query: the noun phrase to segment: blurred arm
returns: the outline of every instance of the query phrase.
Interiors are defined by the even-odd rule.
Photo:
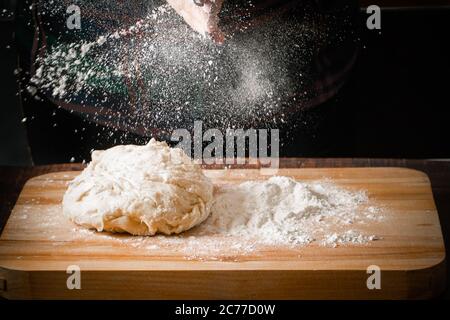
[[[223,0],[166,0],[169,5],[180,15],[193,30],[203,35],[209,35],[215,42],[222,43],[224,40],[224,36],[218,25],[219,20],[218,15],[220,12],[222,6]]]

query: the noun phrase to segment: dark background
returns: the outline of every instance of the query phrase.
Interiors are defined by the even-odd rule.
[[[361,10],[361,49],[359,57],[347,83],[337,96],[330,101],[305,113],[303,116],[309,124],[296,131],[296,138],[282,146],[281,155],[291,157],[358,157],[401,158],[450,158],[450,144],[447,140],[450,132],[448,121],[450,114],[448,98],[450,67],[450,11],[449,7],[423,8],[383,9],[381,31],[364,28],[368,15]],[[97,126],[80,120],[75,116],[48,103],[37,102],[25,93],[18,95],[18,84],[14,71],[18,62],[14,36],[14,21],[2,16],[0,31],[0,165],[24,165],[63,162],[69,162],[73,156],[77,162],[89,159],[89,151],[93,148],[105,148],[114,145],[115,136],[109,136]],[[142,140],[137,137],[130,136],[130,143]],[[21,119],[26,116],[27,121],[22,124]]]

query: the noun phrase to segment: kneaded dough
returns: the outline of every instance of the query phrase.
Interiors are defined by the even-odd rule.
[[[100,231],[121,232],[127,232],[134,235],[177,234],[187,230],[201,223],[208,217],[213,196],[213,186],[211,182],[203,173],[199,165],[195,164],[181,149],[170,148],[165,142],[156,142],[153,138],[146,146],[127,145],[114,147],[105,151],[94,151],[92,155],[92,161],[84,171],[70,183],[63,199],[63,211],[71,220],[80,225]]]

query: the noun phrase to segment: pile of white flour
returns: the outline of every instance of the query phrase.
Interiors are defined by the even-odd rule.
[[[354,192],[346,190],[328,181],[304,182],[299,182],[287,177],[273,177],[266,181],[252,181],[243,183],[237,186],[224,187],[216,197],[213,204],[211,217],[204,224],[199,227],[199,232],[218,234],[242,238],[251,239],[262,244],[305,245],[318,240],[322,244],[333,246],[346,243],[366,243],[378,238],[374,235],[364,235],[356,230],[349,229],[350,226],[360,224],[375,218],[372,213],[375,209],[369,206],[366,211],[361,208],[368,203],[368,196],[363,192]]]

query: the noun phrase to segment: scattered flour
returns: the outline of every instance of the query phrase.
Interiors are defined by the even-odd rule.
[[[282,247],[294,250],[314,245],[332,248],[349,245],[364,245],[380,239],[378,235],[367,234],[364,227],[378,223],[383,218],[381,209],[372,206],[365,192],[347,190],[328,180],[309,182],[299,182],[287,177],[273,177],[266,181],[249,181],[236,186],[227,185],[217,187],[211,215],[203,224],[189,231],[177,236],[136,237],[118,234],[100,233],[80,227],[71,228],[70,234],[74,239],[85,241],[110,241],[121,246],[131,247],[145,254],[169,255],[182,253],[188,259],[226,259],[242,257],[250,253],[257,254],[266,248]]]
[[[356,231],[330,235],[330,230],[348,229],[349,225],[360,223],[364,220],[371,219],[367,214],[362,214],[360,207],[368,202],[367,195],[363,192],[354,192],[343,189],[328,181],[316,182],[299,182],[287,177],[273,177],[266,181],[257,181],[245,182],[238,186],[225,187],[216,197],[212,209],[212,214],[205,224],[199,227],[200,232],[212,232],[224,235],[254,240],[258,243],[273,245],[277,244],[286,245],[305,245],[315,241],[319,241],[327,245],[333,245],[351,243],[363,244],[376,239],[374,235],[365,236]]]
[[[277,15],[262,24],[254,13],[252,1],[247,0],[240,3],[238,13],[231,4],[225,3],[222,11],[231,17],[232,28],[227,31],[227,42],[219,46],[193,31],[167,4],[142,11],[139,17],[129,22],[108,26],[103,32],[82,28],[87,35],[70,43],[63,34],[37,58],[27,91],[36,98],[49,97],[68,104],[95,106],[88,119],[130,129],[155,127],[168,129],[190,128],[195,120],[202,119],[208,127],[219,128],[257,126],[261,127],[281,125],[288,121],[287,112],[292,110],[292,106],[299,108],[317,93],[313,92],[315,77],[310,67],[320,47],[324,46],[330,32],[326,27],[319,27],[323,21],[330,23],[334,20],[317,13],[311,5],[297,6],[298,15],[289,14],[287,19]],[[83,12],[104,12],[115,3],[94,2],[82,0]],[[57,3],[50,5],[44,3],[42,9],[48,17],[56,18],[65,12],[66,6]],[[112,110],[116,115],[110,120],[104,110]],[[330,28],[333,34],[337,33],[336,28]]]
[[[353,230],[349,230],[343,234],[336,234],[336,233],[326,236],[326,237],[323,242],[324,245],[328,246],[337,247],[339,243],[340,244],[352,243],[355,244],[362,244],[367,243],[371,241],[379,240],[380,238],[377,236],[373,235],[369,236],[363,235],[362,234],[358,232]]]

